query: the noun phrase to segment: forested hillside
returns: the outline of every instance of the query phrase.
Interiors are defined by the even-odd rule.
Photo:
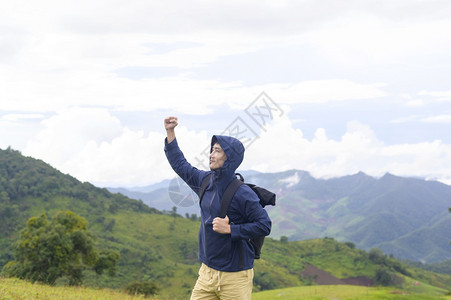
[[[451,205],[451,186],[436,182],[413,178],[405,178],[387,174],[378,179],[359,173],[355,175],[326,180],[316,180],[307,173],[294,171],[286,173],[285,179],[279,180],[279,187],[282,192],[278,205],[272,213],[273,218],[279,225],[279,236],[288,229],[293,240],[315,237],[332,236],[339,240],[354,242],[359,249],[381,248],[384,252],[399,258],[427,262],[438,262],[451,259],[451,252],[449,230],[451,226],[451,215],[448,210]],[[281,185],[286,180],[293,177],[298,178],[297,183]]]
[[[85,274],[85,284],[92,286],[119,288],[135,280],[147,280],[156,281],[162,288],[174,286],[173,289],[165,289],[169,294],[174,291],[173,297],[188,293],[196,277],[197,261],[197,223],[177,216],[164,215],[156,209],[151,208],[139,201],[128,198],[120,194],[113,194],[105,189],[96,188],[89,183],[82,183],[71,176],[63,174],[49,165],[39,160],[22,156],[17,150],[0,150],[0,220],[0,269],[9,261],[13,260],[13,244],[29,218],[45,212],[50,216],[61,210],[70,210],[87,219],[89,223],[89,228],[97,237],[97,243],[100,248],[110,249],[119,252],[121,257],[116,276],[112,278],[105,275],[100,276],[91,271]]]
[[[149,207],[142,202],[81,182],[69,175],[63,174],[49,165],[39,160],[22,156],[20,152],[9,149],[0,151],[0,230],[0,268],[13,259],[13,246],[26,222],[30,217],[37,216],[45,212],[50,217],[60,210],[70,210],[88,220],[90,231],[97,236],[97,246],[120,253],[117,275],[111,278],[106,275],[98,275],[91,271],[86,271],[84,284],[91,286],[121,288],[133,281],[143,281],[157,283],[162,296],[174,299],[186,299],[196,279],[199,265],[197,258],[197,235],[199,224],[196,219],[182,217],[173,211],[165,213]],[[255,290],[263,290],[303,285],[320,284],[318,274],[330,274],[326,277],[344,284],[357,278],[366,284],[396,285],[408,289],[413,281],[417,281],[438,293],[446,293],[446,287],[451,286],[451,277],[406,266],[376,250],[368,252],[356,248],[354,244],[349,242],[339,242],[332,238],[313,239],[300,242],[291,242],[282,237],[281,239],[266,239],[261,259],[255,263]],[[56,284],[64,284],[65,280],[61,280]]]

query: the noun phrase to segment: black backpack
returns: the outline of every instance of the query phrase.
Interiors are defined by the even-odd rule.
[[[235,193],[239,187],[243,184],[248,185],[257,195],[260,201],[260,205],[263,207],[270,205],[274,206],[275,204],[276,195],[273,193],[261,187],[248,183],[244,183],[244,179],[242,175],[238,173],[234,174],[240,177],[240,179],[237,178],[230,183],[227,187],[221,199],[220,217],[225,218],[231,201]],[[249,241],[252,245],[254,249],[254,259],[260,259],[261,249],[262,248],[265,236],[260,236],[255,238],[250,239]],[[212,173],[210,173],[202,182],[199,193],[199,202],[201,202],[206,189],[208,186]]]

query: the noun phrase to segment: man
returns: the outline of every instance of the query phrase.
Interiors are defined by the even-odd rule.
[[[212,137],[210,156],[210,171],[199,170],[187,162],[177,143],[175,128],[178,124],[178,117],[169,117],[164,120],[167,136],[165,142],[165,153],[172,168],[198,195],[203,179],[211,173],[210,181],[201,201],[201,223],[199,233],[199,259],[202,263],[199,271],[199,275],[190,299],[251,299],[253,275],[254,251],[248,239],[258,236],[265,236],[270,233],[271,222],[265,210],[260,206],[258,196],[246,185],[241,185],[236,192],[231,202],[225,218],[219,218],[221,198],[229,183],[235,179],[235,171],[242,162],[244,155],[244,147],[240,141],[232,137],[216,135]]]

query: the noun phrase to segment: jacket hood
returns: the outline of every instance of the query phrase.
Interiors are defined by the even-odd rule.
[[[224,174],[226,179],[231,177],[231,176],[235,177],[235,172],[236,170],[242,162],[244,157],[244,153],[245,149],[243,145],[238,139],[229,136],[213,135],[211,142],[210,154],[212,151],[214,143],[219,143],[219,144],[225,153],[227,157],[225,162],[223,166],[219,169],[221,178]]]

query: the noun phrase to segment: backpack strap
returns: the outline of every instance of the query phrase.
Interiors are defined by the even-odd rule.
[[[227,187],[221,199],[221,204],[220,213],[219,217],[224,218],[226,216],[228,208],[233,197],[238,188],[243,184],[244,184],[242,175],[238,173],[235,175],[239,175],[240,179],[235,178]],[[212,173],[210,173],[203,179],[199,192],[199,205],[200,205],[204,194],[209,184]]]
[[[232,199],[234,195],[237,190],[244,182],[240,180],[235,178],[227,187],[222,197],[221,202],[221,206],[220,213],[219,217],[224,218],[225,218],[229,206]]]
[[[241,178],[239,179],[235,178],[227,187],[221,199],[221,205],[220,216],[218,217],[225,218],[226,215],[230,204],[233,197],[235,193],[240,186],[244,184],[244,180],[240,173],[235,173]],[[243,252],[241,247],[241,243],[239,243],[239,251],[240,255],[239,260],[239,268],[242,269],[243,267]]]
[[[204,178],[201,184],[199,192],[199,205],[200,205],[204,194],[207,187],[208,187],[212,173],[210,173]]]

